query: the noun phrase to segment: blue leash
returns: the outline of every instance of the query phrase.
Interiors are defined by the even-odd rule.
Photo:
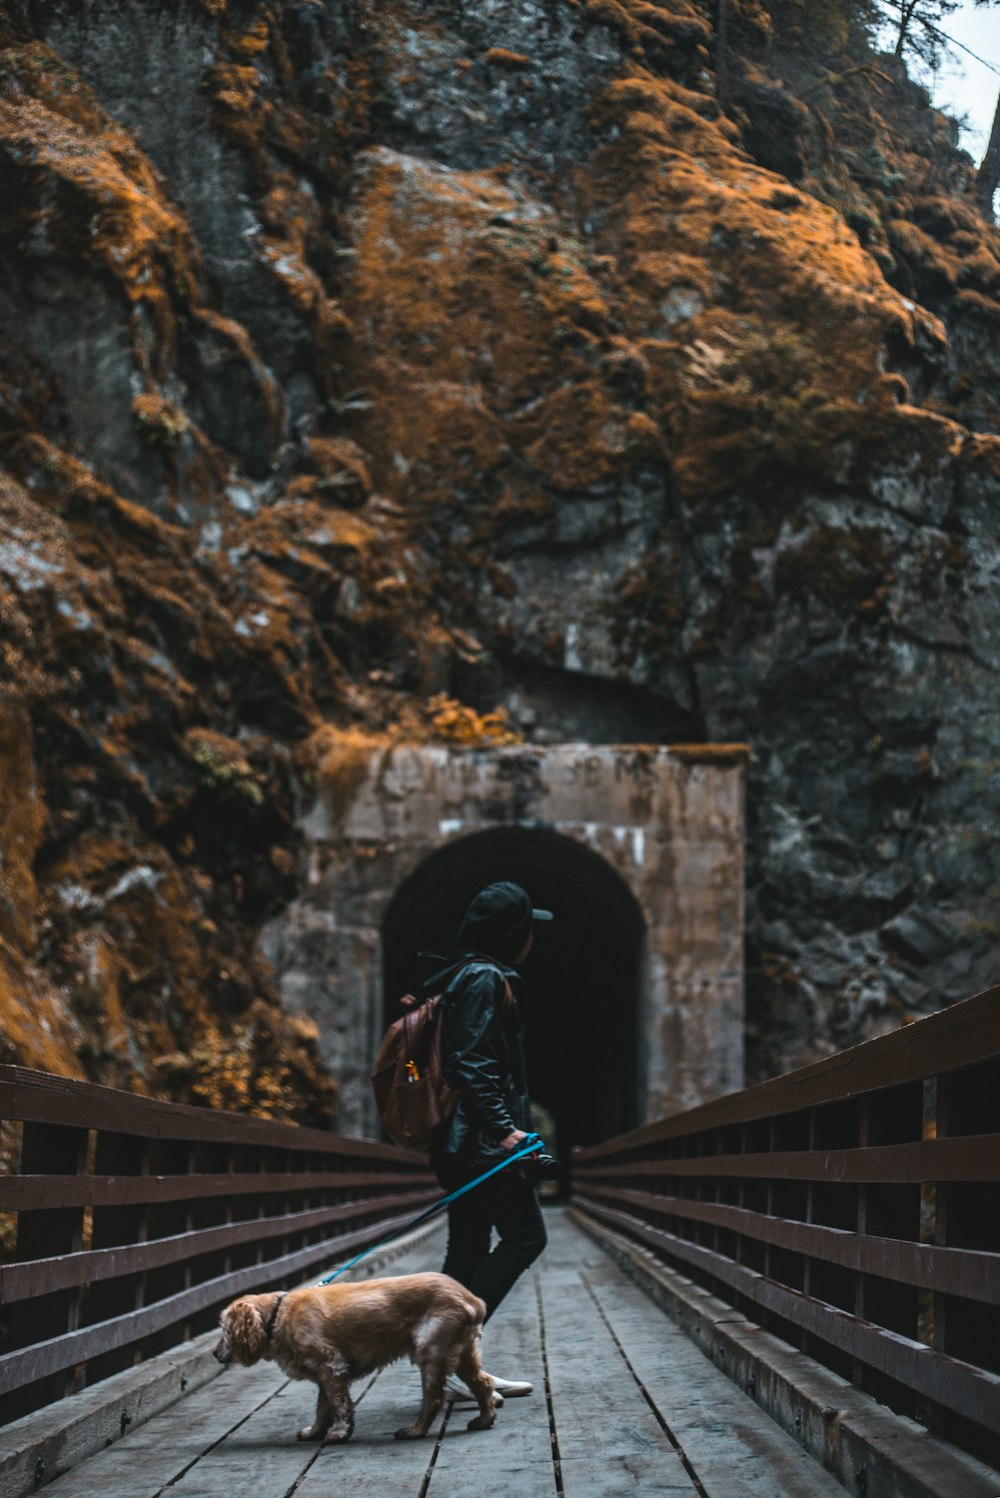
[[[459,1198],[515,1162],[535,1153],[542,1147],[543,1141],[538,1134],[528,1133],[525,1146],[474,1180],[464,1185],[436,1202],[385,1238],[367,1248],[336,1270],[319,1281],[319,1285],[326,1285],[357,1264],[377,1249],[387,1245],[438,1213]]]

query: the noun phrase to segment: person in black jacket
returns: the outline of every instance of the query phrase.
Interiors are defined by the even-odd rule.
[[[458,938],[459,960],[425,984],[426,992],[444,992],[442,1034],[444,1073],[460,1097],[443,1135],[432,1150],[429,1161],[443,1187],[449,1192],[477,1177],[522,1145],[530,1128],[530,1106],[517,992],[521,980],[515,966],[527,956],[533,942],[533,921],[552,919],[550,912],[533,909],[527,893],[518,884],[503,882],[489,885],[472,900]],[[514,1164],[452,1203],[448,1210],[448,1243],[443,1270],[485,1301],[488,1321],[522,1272],[540,1255],[547,1240],[536,1188]],[[495,1391],[500,1397],[531,1393],[531,1383],[492,1376]],[[464,1388],[453,1379],[448,1390],[452,1397],[465,1397]],[[491,1232],[495,1227],[500,1241],[491,1251]]]

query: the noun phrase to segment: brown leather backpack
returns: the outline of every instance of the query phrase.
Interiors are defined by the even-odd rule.
[[[458,1100],[458,1092],[445,1079],[442,1039],[444,1013],[443,994],[437,994],[417,1006],[410,994],[401,1002],[414,1005],[387,1029],[371,1074],[372,1086],[381,1123],[389,1137],[400,1147],[422,1152],[427,1152],[453,1112]],[[509,986],[506,982],[501,1014],[505,1018],[513,1001]]]
[[[459,1094],[445,1081],[442,1057],[442,995],[438,994],[407,1012],[387,1030],[371,1074],[371,1080],[380,1119],[387,1134],[400,1147],[420,1151],[428,1151],[436,1134],[453,1112]]]

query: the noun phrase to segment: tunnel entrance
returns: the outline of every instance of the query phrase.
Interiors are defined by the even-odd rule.
[[[307,873],[303,892],[261,935],[290,1009],[310,1015],[339,1090],[339,1128],[370,1138],[379,1131],[369,1073],[397,999],[424,976],[414,961],[421,948],[450,953],[466,906],[479,887],[511,877],[557,914],[525,965],[525,1006],[532,1088],[558,1119],[560,1148],[589,1143],[743,1086],[743,930],[744,746],[563,745],[468,748],[349,739],[318,774],[300,817]]]
[[[555,921],[536,925],[534,949],[523,964],[523,1014],[531,1095],[553,1118],[557,1138],[545,1141],[566,1160],[570,1146],[593,1144],[639,1124],[644,1117],[641,992],[645,921],[627,885],[603,858],[565,837],[540,829],[507,826],[464,837],[429,856],[399,889],[386,914],[382,930],[385,1024],[400,1016],[399,996],[415,989],[436,967],[417,956],[424,949],[451,959],[465,909],[480,888],[503,878],[522,884],[535,905],[552,910]]]

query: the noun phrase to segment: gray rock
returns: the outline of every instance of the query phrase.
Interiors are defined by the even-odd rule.
[[[942,920],[925,911],[911,909],[898,915],[881,928],[880,936],[886,946],[919,965],[924,965],[948,955],[954,948],[954,938]]]

